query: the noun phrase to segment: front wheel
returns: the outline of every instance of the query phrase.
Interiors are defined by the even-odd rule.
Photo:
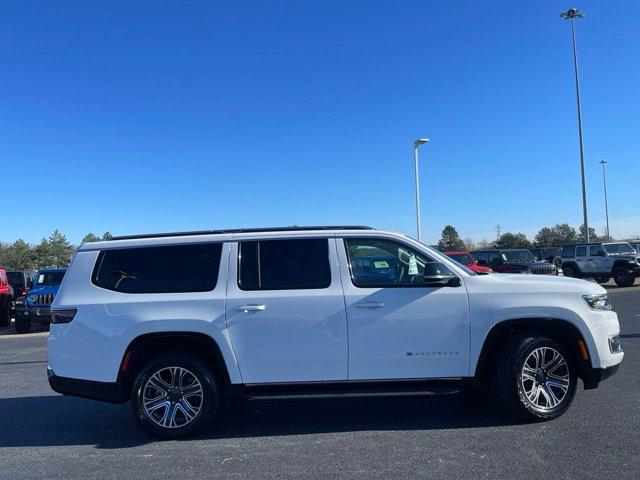
[[[622,287],[628,287],[632,286],[635,282],[635,277],[634,273],[623,268],[618,268],[614,273],[614,280],[617,286]]]
[[[29,318],[27,317],[19,317],[17,315],[14,321],[14,327],[17,333],[20,334],[24,334],[29,332],[31,328],[31,322]]]
[[[211,371],[195,358],[188,356],[160,356],[153,360],[143,368],[133,385],[131,396],[131,406],[134,417],[145,429],[160,437],[167,438],[175,438],[185,436],[205,427],[211,420],[217,411],[219,403],[219,391]]]
[[[577,384],[577,377],[572,360],[563,347],[553,340],[543,336],[526,336],[512,339],[501,351],[494,369],[494,387],[499,398],[503,404],[523,419],[530,421],[539,421],[557,418],[567,410],[573,401]]]

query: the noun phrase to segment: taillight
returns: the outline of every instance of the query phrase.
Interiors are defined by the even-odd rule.
[[[51,311],[52,319],[52,324],[59,324],[68,323],[72,321],[77,311],[74,307],[70,309],[57,309]]]

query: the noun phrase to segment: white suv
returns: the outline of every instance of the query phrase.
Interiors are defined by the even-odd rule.
[[[207,425],[229,398],[273,399],[445,394],[481,386],[491,389],[504,405],[529,420],[557,418],[571,405],[579,377],[587,390],[615,372],[622,360],[618,321],[603,287],[583,280],[539,275],[477,275],[438,252],[403,235],[361,227],[298,227],[294,228],[217,231],[129,237],[81,245],[71,264],[52,306],[53,322],[48,342],[50,386],[57,392],[111,402],[130,402],[134,416],[145,428],[162,437],[178,437]]]

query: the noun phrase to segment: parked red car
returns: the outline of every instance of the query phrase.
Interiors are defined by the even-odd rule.
[[[476,259],[475,261],[468,251],[452,251],[450,252],[444,252],[444,254],[473,271],[479,274],[488,274],[494,272],[491,268],[483,266],[478,265]]]
[[[10,289],[7,275],[5,270],[0,269],[0,326],[7,326],[10,320],[9,315],[11,303],[12,299],[10,293]]]

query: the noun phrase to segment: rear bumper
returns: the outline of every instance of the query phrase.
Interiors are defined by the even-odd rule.
[[[125,403],[127,400],[122,383],[116,382],[103,382],[84,380],[57,376],[51,368],[47,368],[47,374],[50,387],[56,392],[65,395],[73,396],[95,400],[111,403]]]
[[[614,375],[620,367],[620,363],[618,364],[604,368],[591,368],[584,371],[581,376],[582,376],[585,391],[586,390],[597,388],[600,382],[605,380]]]

